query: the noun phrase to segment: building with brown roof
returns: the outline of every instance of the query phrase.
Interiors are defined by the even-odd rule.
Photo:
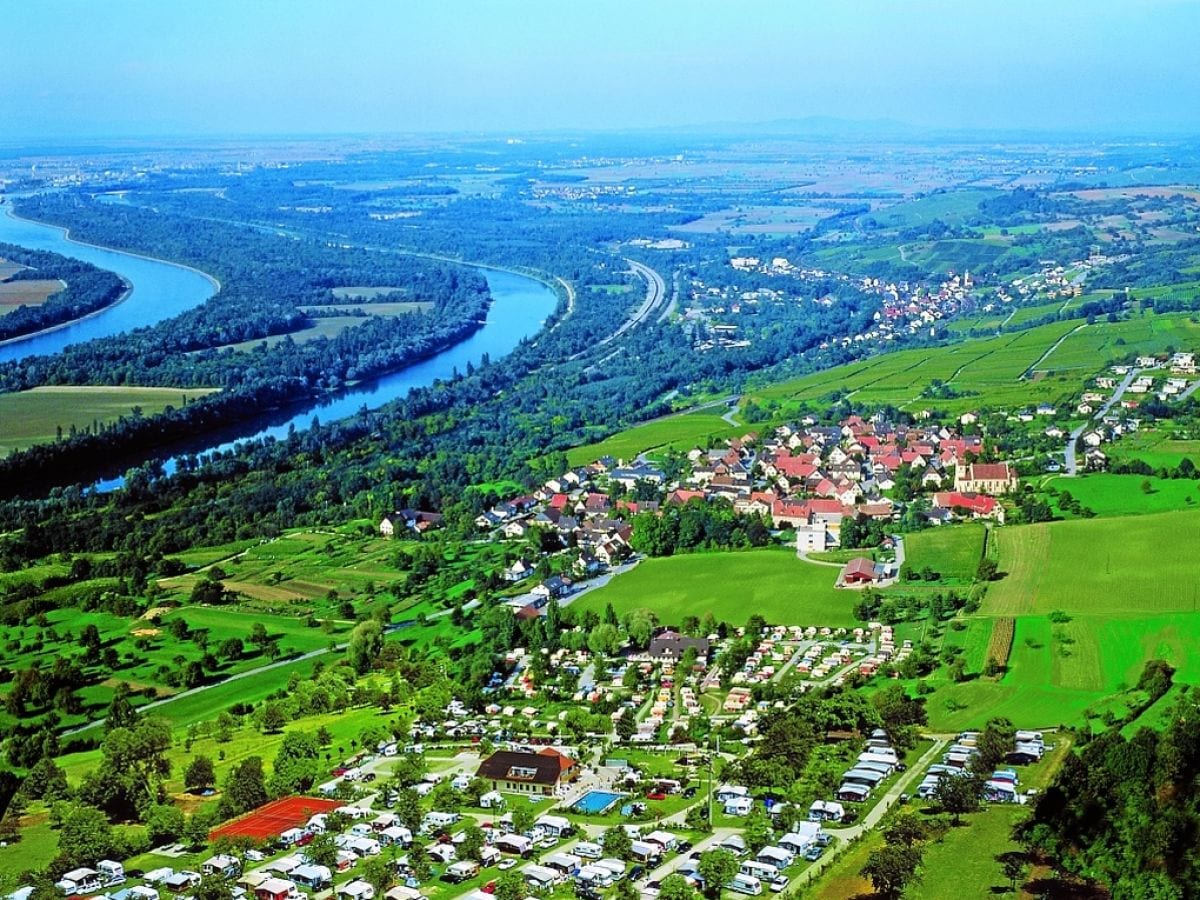
[[[547,748],[537,753],[518,751],[497,751],[481,762],[476,776],[489,781],[493,790],[515,793],[553,795],[560,784],[574,780],[578,772],[578,766],[575,761],[552,748]]]
[[[957,466],[954,485],[954,490],[965,493],[982,493],[996,495],[1012,492],[1017,488],[1017,475],[1009,464],[1003,463],[977,463]]]

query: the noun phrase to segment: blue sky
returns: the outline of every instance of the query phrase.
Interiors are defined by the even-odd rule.
[[[1200,65],[1195,64],[1195,40],[1200,31],[1198,0],[671,0],[358,0],[1,0],[7,39],[0,57],[0,127],[9,139],[109,136],[440,131],[523,132],[560,129],[615,129],[830,116],[892,119],[930,127],[1200,131]]]

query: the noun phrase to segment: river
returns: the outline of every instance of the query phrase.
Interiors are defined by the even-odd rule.
[[[486,353],[493,361],[507,354],[524,338],[536,334],[558,303],[557,295],[548,285],[524,275],[477,266],[486,278],[493,298],[483,327],[464,340],[426,360],[286,414],[246,424],[243,434],[207,446],[191,447],[188,452],[201,454],[231,449],[240,441],[270,437],[283,438],[293,427],[298,431],[308,428],[315,417],[325,424],[366,409],[375,409],[416,389],[465,371],[468,364],[478,365]],[[23,220],[8,214],[0,215],[0,241],[79,259],[118,274],[133,287],[125,300],[89,318],[63,328],[0,346],[0,361],[59,352],[69,344],[118,333],[158,322],[206,301],[212,294],[216,284],[203,273],[170,263],[72,241],[61,228]],[[122,483],[119,477],[97,483],[100,490],[112,489]],[[174,471],[175,458],[164,461],[166,472]]]

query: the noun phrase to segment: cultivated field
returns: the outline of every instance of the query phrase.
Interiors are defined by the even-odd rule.
[[[50,297],[64,289],[65,283],[57,279],[40,279],[38,280],[23,280],[12,282],[0,282],[0,314],[20,306],[40,306]]]
[[[212,392],[210,388],[166,388],[119,386],[46,386],[16,393],[0,394],[0,454],[55,440],[59,427],[66,436],[72,427],[82,430],[97,422],[109,424],[139,408],[146,417],[158,413],[168,406],[182,406],[185,395],[190,400]]]
[[[1066,521],[997,529],[999,569],[1005,576],[990,586],[982,612],[993,615],[1044,614],[1057,609],[1076,614],[1123,616],[1142,616],[1153,613],[1195,611],[1200,600],[1200,587],[1195,578],[1195,561],[1189,549],[1200,529],[1200,510],[1154,514],[1135,517]]]

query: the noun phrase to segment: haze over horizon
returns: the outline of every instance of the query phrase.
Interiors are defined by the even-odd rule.
[[[1200,69],[1192,64],[1192,41],[1200,29],[1200,4],[1191,0],[1065,0],[1051,4],[1025,0],[984,7],[931,0],[737,4],[707,1],[640,3],[618,0],[565,8],[547,1],[442,4],[420,0],[396,4],[373,0],[351,6],[309,2],[212,0],[187,6],[134,0],[105,4],[52,0],[9,12],[10,42],[0,60],[0,110],[7,139],[414,132],[506,132],[631,129],[828,117],[894,120],[929,129],[1014,129],[1159,133],[1200,132]]]

